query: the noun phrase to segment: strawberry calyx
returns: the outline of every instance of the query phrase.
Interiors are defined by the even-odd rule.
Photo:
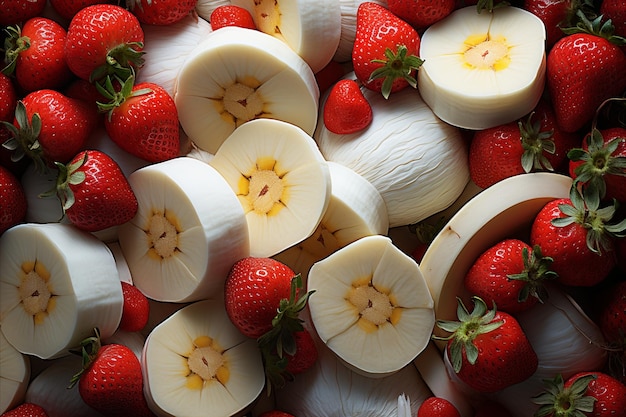
[[[592,374],[582,376],[576,379],[569,387],[565,387],[564,381],[562,375],[558,374],[554,379],[544,379],[545,391],[534,397],[532,401],[540,406],[533,416],[537,417],[546,417],[550,416],[567,417],[583,417],[589,415],[593,410],[596,399],[591,396],[585,395],[590,382],[598,377]]]
[[[603,15],[588,17],[583,8],[579,8],[576,12],[574,20],[576,24],[568,27],[562,26],[561,29],[566,35],[581,33],[585,33],[601,37],[618,46],[622,46],[626,45],[626,38],[615,34],[615,28],[611,19],[605,20]]]
[[[80,371],[73,375],[67,388],[69,389],[73,388],[80,379],[83,374],[91,365],[97,357],[102,345],[98,328],[94,328],[95,335],[82,340],[78,350],[72,350],[69,352],[82,356],[82,366]]]
[[[150,93],[152,90],[148,88],[138,89],[133,91],[135,80],[134,74],[132,74],[125,79],[121,79],[118,77],[112,78],[111,76],[107,76],[104,80],[104,85],[97,83],[95,84],[98,91],[108,102],[97,102],[98,110],[103,113],[106,113],[109,121],[111,120],[113,111],[130,98]],[[121,85],[121,88],[116,88],[116,85]]]
[[[6,37],[4,43],[5,56],[4,61],[7,65],[3,68],[1,72],[8,76],[13,75],[15,71],[17,60],[20,54],[30,48],[31,44],[30,38],[26,36],[22,36],[20,26],[10,26],[5,29]]]
[[[386,48],[385,53],[385,59],[375,59],[370,62],[375,63],[384,64],[377,68],[371,73],[368,81],[372,81],[379,78],[383,78],[383,82],[381,88],[381,92],[386,100],[391,93],[393,83],[398,79],[404,79],[412,88],[417,88],[417,79],[412,75],[413,71],[418,69],[425,62],[416,55],[407,55],[409,49],[404,45],[399,45],[396,53],[390,48]]]
[[[474,343],[474,341],[479,335],[488,333],[495,330],[504,324],[503,320],[494,321],[497,311],[495,301],[493,304],[493,309],[489,309],[483,299],[477,296],[473,296],[472,300],[474,307],[471,313],[467,310],[462,300],[458,297],[457,315],[458,321],[448,320],[437,320],[436,325],[443,330],[452,333],[448,336],[444,337],[434,335],[431,337],[435,340],[451,341],[449,350],[451,363],[456,373],[461,371],[463,360],[463,353],[465,353],[468,363],[475,364],[479,355],[478,349]]]
[[[550,268],[553,262],[553,258],[542,255],[542,251],[539,245],[534,245],[530,254],[527,247],[522,248],[522,255],[524,267],[523,272],[516,274],[511,274],[507,275],[508,279],[523,281],[527,284],[522,287],[518,295],[518,301],[521,303],[526,301],[529,296],[535,297],[542,303],[548,298],[548,294],[544,287],[543,282],[547,280],[553,280],[557,278],[558,274]]]
[[[1,145],[12,152],[11,157],[11,161],[15,162],[20,161],[25,155],[33,161],[38,172],[43,173],[47,171],[48,167],[45,160],[43,149],[38,139],[42,128],[42,121],[39,113],[34,113],[29,121],[26,108],[22,101],[18,100],[16,105],[15,116],[18,126],[6,121],[0,121],[10,133],[10,137]]]
[[[556,150],[555,144],[553,139],[554,129],[547,131],[541,131],[541,120],[532,121],[535,112],[531,112],[526,120],[522,120],[518,121],[523,151],[521,160],[521,164],[526,174],[534,170],[543,170],[554,171],[554,169],[544,153],[554,154]]]
[[[125,0],[125,3],[128,10],[133,11],[136,7],[141,11],[143,11],[143,1],[141,0]],[[145,1],[149,7],[152,3],[152,0],[145,0]]]
[[[510,3],[507,1],[482,0],[481,0],[476,3],[476,8],[479,15],[482,11],[486,11],[490,13],[495,9],[503,7],[510,6]]]
[[[90,82],[97,84],[106,77],[114,75],[123,80],[127,79],[134,74],[134,69],[142,66],[144,62],[143,53],[143,42],[128,42],[117,46],[109,50],[106,56],[105,63],[93,70],[89,78]]]
[[[85,181],[86,177],[85,172],[80,169],[84,166],[88,158],[88,152],[84,152],[83,157],[66,165],[59,162],[54,162],[58,170],[55,187],[39,195],[43,198],[57,195],[62,204],[62,208],[64,212],[74,205],[75,199],[74,193],[70,187],[70,185],[78,185]]]

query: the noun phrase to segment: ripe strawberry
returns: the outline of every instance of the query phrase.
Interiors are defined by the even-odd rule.
[[[56,192],[62,202],[65,214],[76,227],[91,232],[122,224],[133,218],[137,212],[138,204],[134,193],[118,164],[105,153],[95,150],[87,150],[79,153],[66,165],[58,164],[59,170],[56,189],[49,193]]]
[[[36,404],[32,403],[25,402],[10,410],[3,413],[0,417],[48,417],[48,415],[44,408]]]
[[[266,411],[262,413],[257,417],[295,417],[295,416],[289,413],[279,410],[273,409],[275,410],[273,410]]]
[[[29,161],[13,161],[11,158],[13,152],[2,145],[13,136],[5,122],[12,123],[14,119],[16,106],[18,98],[16,88],[12,79],[0,71],[0,97],[3,97],[0,101],[0,165],[3,165],[17,176],[21,176],[27,166]]]
[[[448,400],[442,397],[431,396],[425,399],[418,408],[417,417],[460,417],[460,414],[457,408]]]
[[[558,375],[552,380],[546,380],[546,391],[536,397],[534,401],[541,406],[537,412],[537,416],[553,417],[564,416],[579,416],[608,417],[623,416],[626,409],[626,386],[614,378],[602,372],[580,372],[570,377],[564,382],[562,376]]]
[[[622,37],[626,37],[626,6],[622,0],[603,0],[600,5],[599,13],[606,18],[611,20],[613,24],[615,32],[614,33]],[[624,49],[624,46],[621,47]]]
[[[386,99],[391,93],[405,88],[410,85],[415,88],[417,84],[415,73],[423,62],[418,56],[420,41],[419,35],[413,27],[403,20],[396,16],[385,7],[375,3],[365,1],[358,6],[356,18],[356,30],[352,53],[352,62],[355,74],[359,81],[366,87],[374,91],[380,91]]]
[[[623,38],[615,36],[610,26],[602,21],[602,15],[590,22],[580,10],[578,14],[582,22],[578,27],[585,30],[585,33],[572,33],[559,40],[547,55],[546,83],[553,104],[557,122],[561,129],[568,132],[577,131],[589,124],[601,104],[607,99],[620,96],[626,87],[626,56],[617,43],[624,42]]]
[[[178,22],[191,13],[195,8],[198,0],[126,0],[126,7],[135,15],[142,24],[160,25],[169,25]]]
[[[92,81],[98,81],[110,74],[117,74],[124,80],[129,77],[132,69],[140,67],[143,62],[142,53],[144,38],[144,34],[139,21],[133,13],[119,6],[111,4],[95,4],[83,8],[73,17],[68,27],[65,50],[66,61],[71,71],[78,77]]]
[[[391,12],[417,29],[424,29],[449,15],[456,7],[456,0],[387,0],[387,6]]]
[[[0,26],[6,26],[20,24],[28,20],[41,14],[45,8],[47,0],[0,0],[0,10],[3,10],[0,14]]]
[[[530,377],[536,370],[538,365],[538,359],[522,328],[514,317],[507,313],[493,309],[489,310],[483,300],[478,297],[472,297],[474,308],[470,314],[459,298],[458,321],[437,320],[437,325],[442,329],[451,333],[449,337],[434,337],[438,339],[447,340],[446,351],[454,370],[459,378],[472,388],[480,392],[494,392],[524,381]]]
[[[295,340],[296,348],[294,355],[286,354],[287,360],[286,371],[292,375],[296,375],[304,372],[311,368],[316,363],[318,356],[318,351],[314,341],[309,331],[305,329],[293,333],[293,335]]]
[[[25,218],[27,210],[27,200],[22,185],[12,172],[0,164],[0,235],[9,228],[17,224],[22,222]]]
[[[146,296],[135,286],[127,282],[122,281],[123,298],[124,298],[122,315],[119,327],[122,330],[130,332],[136,332],[142,330],[146,325],[149,319],[150,305]]]
[[[251,29],[257,29],[256,25],[252,16],[248,10],[239,6],[231,4],[227,4],[225,5],[220,5],[213,10],[209,18],[212,29],[216,30],[223,27],[234,26]]]
[[[180,151],[180,133],[177,109],[174,100],[164,88],[154,83],[146,82],[134,85],[134,77],[130,76],[117,92],[108,78],[106,83],[107,89],[99,89],[109,102],[100,106],[100,110],[107,112],[104,122],[105,129],[113,141],[122,149],[135,156],[150,162],[161,162],[178,156]]]
[[[372,122],[373,114],[371,106],[363,94],[357,82],[352,79],[344,79],[339,81],[332,87],[324,104],[323,117],[325,127],[330,131],[337,134],[348,134],[355,133],[364,129]]]
[[[619,281],[608,286],[599,299],[599,303],[601,307],[597,321],[600,328],[610,349],[608,349],[609,357],[609,371],[611,375],[625,383],[626,381],[626,281]]]
[[[341,63],[332,59],[327,65],[315,74],[315,78],[321,93],[325,92],[330,88],[345,75],[346,75],[347,71],[346,67]]]
[[[537,16],[544,24],[546,31],[546,49],[549,51],[558,40],[566,35],[560,27],[570,27],[576,11],[576,1],[568,0],[524,0],[523,8]]]
[[[489,304],[495,303],[501,311],[513,314],[526,310],[534,305],[539,301],[544,301],[547,297],[542,281],[556,278],[556,274],[549,269],[553,259],[547,257],[543,257],[539,246],[532,247],[519,239],[504,239],[484,251],[475,261],[465,276],[464,285],[471,294],[479,297]]]
[[[50,4],[55,11],[63,18],[69,21],[81,10],[86,7],[91,5],[104,3],[111,4],[117,4],[117,0],[49,0]]]
[[[68,67],[65,60],[64,50],[66,38],[66,30],[58,23],[53,20],[42,17],[35,17],[27,21],[22,27],[16,26],[7,28],[8,37],[5,41],[5,61],[8,66],[4,69],[5,73],[14,75],[19,86],[26,93],[42,89],[59,89],[65,86],[73,76]]]

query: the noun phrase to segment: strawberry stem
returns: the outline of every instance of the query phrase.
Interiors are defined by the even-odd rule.
[[[96,358],[101,347],[101,342],[99,330],[98,328],[94,328],[95,335],[82,340],[79,346],[80,350],[73,350],[70,352],[82,356],[82,367],[80,371],[73,375],[67,388],[69,389],[73,388],[80,379],[82,375],[91,365]]]
[[[370,75],[369,81],[379,78],[383,78],[381,90],[383,96],[387,99],[391,92],[394,81],[398,79],[404,79],[413,88],[417,88],[417,81],[412,73],[420,67],[424,61],[415,55],[411,55],[407,56],[408,51],[406,46],[399,45],[396,53],[389,48],[385,49],[385,59],[375,59],[370,62],[375,63],[379,63],[384,65],[375,69]]]
[[[579,378],[569,387],[565,388],[562,374],[557,374],[554,379],[544,379],[545,391],[534,397],[532,401],[540,406],[533,416],[537,417],[562,416],[583,417],[593,412],[595,397],[585,395],[589,384],[596,376],[592,374],[583,376]]]

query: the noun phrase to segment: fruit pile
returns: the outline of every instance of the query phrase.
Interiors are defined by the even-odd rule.
[[[2,0],[3,67],[0,77],[0,413],[4,416],[314,416],[344,410],[351,415],[494,416],[626,415],[626,109],[626,6],[619,0],[430,1],[424,0],[191,0],[78,1],[64,0]],[[523,186],[557,189],[522,228],[480,249],[462,273],[448,265],[450,254],[439,240],[454,231],[455,213],[481,198],[495,202],[514,193],[531,195]],[[465,222],[480,223],[498,214],[486,209]],[[458,294],[439,291],[457,273]]]

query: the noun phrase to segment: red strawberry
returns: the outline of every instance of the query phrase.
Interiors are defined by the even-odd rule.
[[[62,202],[65,214],[76,227],[91,232],[102,230],[106,228],[123,224],[134,217],[139,207],[134,193],[118,164],[105,153],[95,150],[87,150],[79,153],[66,165],[59,164],[59,171],[56,192]]]
[[[356,21],[356,32],[352,52],[352,62],[355,74],[359,81],[366,87],[372,90],[381,92],[386,99],[392,92],[400,90],[409,86],[416,87],[415,73],[423,62],[418,56],[420,37],[416,30],[406,22],[393,14],[386,8],[376,3],[366,1],[360,4],[357,10]]]
[[[417,417],[460,417],[460,414],[457,408],[448,400],[442,397],[431,396],[425,399],[418,408]]]
[[[257,417],[296,417],[291,414],[280,410],[270,410],[264,412],[258,415],[260,416]]]
[[[59,89],[66,85],[73,76],[65,61],[64,49],[66,38],[66,30],[59,24],[53,20],[42,17],[35,17],[27,21],[22,27],[16,26],[7,28],[8,37],[5,41],[5,50],[7,65],[4,72],[15,76],[18,84],[26,93],[41,89]]]
[[[149,319],[150,305],[146,296],[135,286],[127,282],[121,281],[124,299],[123,306],[123,310],[119,328],[122,330],[130,332],[136,332],[142,330],[146,325]]]
[[[606,374],[601,372],[580,372],[570,377],[564,382],[562,376],[558,375],[552,380],[546,380],[547,391],[535,397],[535,402],[541,406],[535,415],[547,417],[572,416],[612,417],[623,416],[626,409],[626,385]]]
[[[573,33],[559,40],[548,53],[547,59],[546,80],[558,124],[562,130],[569,132],[577,131],[590,123],[601,104],[607,99],[620,96],[626,87],[626,56],[616,43],[618,38],[612,35],[612,31],[600,16],[591,23],[580,10],[578,14],[582,21],[579,27],[584,27],[587,33]],[[605,37],[597,34],[602,33]]]
[[[150,162],[161,162],[178,156],[180,151],[180,133],[177,109],[174,100],[164,88],[154,83],[146,82],[133,85],[135,78],[131,76],[117,93],[107,77],[107,90],[100,90],[110,103],[100,106],[101,110],[107,112],[104,122],[105,128],[112,140],[122,149],[135,156]]]
[[[357,82],[352,79],[344,79],[339,81],[332,87],[324,104],[323,117],[325,127],[330,131],[337,134],[348,134],[355,133],[364,129],[372,122],[373,114],[371,106],[363,94]]]
[[[60,16],[69,21],[81,10],[86,7],[96,4],[108,3],[109,4],[117,4],[117,0],[49,0],[51,6]]]
[[[38,16],[42,13],[46,5],[47,0],[0,0],[0,10],[3,10],[0,14],[0,25],[5,26],[20,24],[31,18]]]
[[[456,9],[456,0],[387,0],[387,6],[392,13],[418,29],[426,28],[447,16]]]
[[[315,78],[321,93],[324,93],[338,81],[348,72],[342,63],[340,63],[332,59],[327,65],[315,74]]]
[[[0,97],[3,97],[0,101],[0,165],[4,166],[19,177],[25,170],[29,162],[25,159],[21,161],[13,161],[11,157],[13,153],[7,148],[2,145],[12,137],[12,133],[5,124],[5,122],[12,124],[14,119],[16,106],[18,98],[16,89],[12,78],[0,72]]]
[[[191,13],[195,8],[198,0],[126,0],[126,7],[136,15],[141,24],[162,25],[169,25],[178,22]]]
[[[258,29],[250,12],[246,8],[231,4],[217,6],[212,12],[209,18],[212,29],[216,30],[223,27],[234,26],[251,29]]]
[[[576,11],[574,5],[575,1],[569,0],[524,0],[523,8],[537,16],[543,22],[546,29],[546,49],[550,50],[555,43],[566,35],[560,27],[569,27]]]
[[[123,80],[129,77],[132,68],[138,68],[143,62],[142,53],[144,38],[144,34],[139,21],[133,13],[119,6],[110,4],[94,4],[86,7],[77,12],[69,24],[65,49],[66,61],[71,71],[79,77],[91,81],[97,81],[102,79],[108,74],[118,74]]]
[[[294,355],[286,355],[288,361],[285,370],[293,375],[296,375],[304,372],[311,368],[316,363],[318,356],[318,351],[314,341],[309,331],[305,329],[293,333],[296,345],[296,349]]]
[[[9,228],[17,224],[22,222],[25,218],[27,210],[27,200],[22,185],[12,172],[0,164],[0,235]]]
[[[36,404],[26,402],[0,415],[0,417],[48,417],[48,415],[44,408]]]
[[[600,5],[600,14],[606,18],[611,20],[614,26],[615,34],[622,37],[626,37],[626,6],[623,0],[603,0]]]
[[[494,392],[524,381],[530,377],[536,370],[538,365],[538,359],[522,328],[514,317],[507,313],[493,309],[489,310],[483,300],[478,297],[472,297],[475,306],[470,314],[459,298],[458,321],[437,320],[437,325],[442,329],[452,334],[448,337],[436,339],[447,340],[446,351],[454,370],[459,378],[472,388],[480,392]]]
[[[542,256],[540,246],[532,247],[519,239],[504,239],[484,251],[475,261],[465,276],[464,285],[471,294],[479,297],[489,304],[495,303],[501,311],[513,314],[526,310],[536,304],[539,300],[543,301],[547,298],[542,281],[556,278],[556,274],[549,269],[553,259]]]
[[[626,281],[619,281],[610,285],[602,295],[604,296],[599,300],[602,307],[599,314],[598,320],[598,324],[609,346],[609,370],[611,375],[625,383],[626,381]]]

